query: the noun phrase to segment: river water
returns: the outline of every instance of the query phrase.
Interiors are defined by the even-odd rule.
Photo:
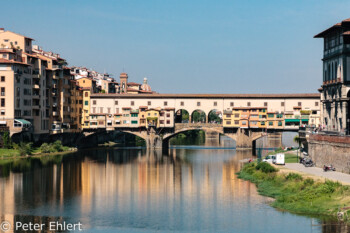
[[[245,233],[268,232],[272,233],[319,232],[329,233],[338,232],[348,232],[347,226],[338,225],[315,218],[300,216],[277,210],[269,206],[272,199],[258,195],[255,185],[237,178],[235,173],[239,171],[241,164],[240,160],[252,157],[251,151],[241,151],[232,149],[233,145],[226,137],[216,147],[204,145],[196,146],[173,146],[167,151],[148,151],[143,148],[102,148],[86,150],[71,154],[49,158],[29,159],[0,165],[0,221],[7,220],[13,227],[17,222],[28,223],[44,223],[46,228],[51,221],[71,223],[81,223],[84,232],[238,232]]]

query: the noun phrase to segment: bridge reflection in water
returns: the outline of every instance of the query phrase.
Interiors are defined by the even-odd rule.
[[[311,226],[309,218],[279,212],[267,205],[270,199],[259,195],[254,184],[236,178],[235,172],[239,171],[241,165],[240,161],[252,156],[250,150],[240,151],[230,149],[231,141],[221,137],[221,144],[216,144],[215,149],[202,146],[171,147],[165,154],[159,150],[109,148],[83,151],[51,160],[43,159],[26,159],[24,164],[14,164],[0,167],[4,177],[0,179],[0,203],[1,219],[5,219],[13,223],[20,220],[36,222],[53,220],[74,222],[81,221],[84,228],[92,232],[153,232],[157,230],[163,232],[174,231],[187,232],[200,231],[215,232],[220,231],[225,232],[236,231],[245,233],[260,232],[322,232],[342,232],[340,226],[329,231],[319,226]]]

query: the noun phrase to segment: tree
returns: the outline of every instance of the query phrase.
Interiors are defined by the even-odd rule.
[[[293,141],[299,144],[301,141],[299,136],[297,134],[293,139]]]
[[[10,135],[10,133],[9,132],[5,132],[3,135],[3,147],[7,149],[13,148],[12,147],[12,141]]]

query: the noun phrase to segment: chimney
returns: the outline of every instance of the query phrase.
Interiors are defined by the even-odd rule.
[[[0,33],[3,32],[5,32],[5,29],[4,28],[0,28]]]

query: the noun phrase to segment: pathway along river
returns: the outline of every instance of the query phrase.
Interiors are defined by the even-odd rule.
[[[15,222],[30,223],[48,223],[54,221],[73,223],[82,222],[84,232],[236,232],[247,233],[268,232],[272,233],[319,232],[329,233],[340,232],[348,232],[347,227],[315,218],[300,216],[277,210],[269,206],[271,199],[259,195],[254,184],[238,179],[235,174],[240,168],[240,160],[251,157],[251,151],[237,151],[232,148],[232,143],[224,139],[218,147],[194,146],[181,146],[173,147],[165,154],[159,151],[151,152],[138,148],[106,148],[92,149],[54,158],[28,159],[0,166],[0,221],[7,220],[12,226]]]

